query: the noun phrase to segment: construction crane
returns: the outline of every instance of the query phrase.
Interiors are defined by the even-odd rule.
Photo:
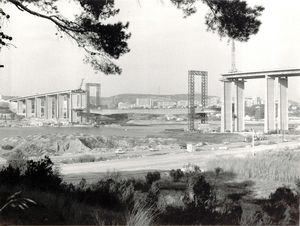
[[[79,88],[79,90],[82,89],[83,83],[85,79],[83,78],[82,77],[81,82]]]
[[[235,42],[233,38],[231,41],[232,46],[231,47],[231,72],[233,73],[237,72],[236,63],[235,48]]]

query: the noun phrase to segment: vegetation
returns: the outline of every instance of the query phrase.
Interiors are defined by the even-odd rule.
[[[265,9],[261,6],[250,7],[246,1],[240,0],[227,0],[223,1],[215,0],[200,0],[204,3],[209,7],[210,11],[205,18],[205,23],[209,31],[216,32],[222,37],[226,37],[230,39],[241,41],[249,41],[250,36],[257,33],[261,24],[258,18]],[[171,0],[177,7],[182,9],[185,15],[188,16],[196,12],[196,2],[199,2],[199,0]]]
[[[101,71],[107,74],[120,74],[122,69],[113,62],[122,55],[129,52],[127,41],[131,34],[127,31],[129,24],[120,22],[114,23],[107,23],[107,20],[119,13],[119,9],[116,9],[114,0],[101,0],[97,1],[91,0],[74,0],[68,3],[73,5],[70,7],[78,7],[81,11],[71,19],[67,17],[59,6],[59,0],[1,0],[0,4],[9,4],[14,5],[17,9],[42,19],[52,22],[56,26],[57,31],[56,35],[60,37],[66,36],[74,40],[76,44],[86,52],[85,62],[90,63],[93,68],[97,71]],[[0,34],[0,46],[7,46],[11,44],[12,37],[2,32]],[[0,9],[1,19],[8,19],[11,17],[4,10]]]
[[[0,222],[12,224],[80,224],[115,225],[160,225],[164,224],[171,225],[223,224],[232,225],[240,224],[247,225],[263,222],[270,224],[288,224],[293,225],[298,223],[298,202],[299,194],[286,187],[279,188],[267,199],[254,199],[244,198],[249,194],[244,183],[234,185],[227,181],[232,179],[229,174],[220,169],[215,172],[204,173],[199,170],[189,171],[182,175],[180,170],[172,170],[181,176],[179,182],[172,182],[174,178],[161,176],[159,172],[151,172],[147,174],[144,180],[131,178],[125,179],[117,175],[109,175],[93,184],[88,184],[84,178],[78,185],[64,183],[54,168],[50,158],[46,157],[38,161],[27,161],[25,172],[21,174],[19,169],[9,165],[0,170],[0,206],[4,206],[11,194],[22,189],[25,200],[20,197],[16,201],[27,200],[27,203],[19,202],[23,208],[15,209],[9,206],[0,212]],[[167,194],[174,194],[173,199],[176,200],[172,203],[161,202],[167,197],[164,192],[168,190]],[[182,183],[180,188],[173,192],[174,184]],[[170,187],[166,186],[169,182]]]
[[[65,164],[78,163],[95,162],[100,161],[105,161],[106,159],[102,157],[96,157],[93,155],[86,154],[82,155],[78,157],[70,159],[66,159],[61,162]]]
[[[245,109],[245,114],[251,117],[254,117],[256,121],[257,120],[265,118],[264,117],[264,105],[262,104],[258,104],[260,105],[253,105],[249,107],[246,106]]]
[[[73,18],[68,17],[60,7],[59,0],[0,0],[0,4],[9,4],[14,5],[17,9],[41,19],[49,21],[55,25],[57,29],[56,35],[62,38],[66,36],[72,39],[81,48],[85,51],[85,62],[90,64],[96,71],[101,71],[107,74],[120,74],[122,70],[114,61],[118,59],[121,55],[128,53],[130,50],[127,42],[131,35],[128,31],[129,23],[123,23],[121,22],[113,23],[108,20],[118,14],[120,10],[115,7],[115,0],[73,0],[69,2],[74,8],[78,8],[79,12]],[[252,8],[248,6],[246,1],[238,0],[228,1],[206,0],[201,1],[209,7],[210,11],[206,16],[205,20],[208,30],[217,32],[220,36],[241,41],[247,41],[251,35],[257,33],[261,23],[258,19],[264,9],[262,6],[256,6]],[[196,12],[195,3],[199,0],[169,0],[179,8],[183,9],[186,16],[190,15]],[[0,46],[11,46],[13,38],[0,27]],[[0,20],[9,20],[10,16],[2,9],[0,9]]]
[[[174,170],[174,169],[170,171],[170,176],[173,180],[174,182],[178,182],[182,177],[183,179],[184,174],[181,169]]]
[[[254,156],[249,156],[246,158],[219,158],[208,163],[208,169],[213,170],[218,167],[223,169],[234,173],[238,176],[244,179],[264,179],[277,181],[288,182],[293,182],[300,178],[300,171],[299,167],[300,159],[300,152],[293,150],[281,150],[283,151],[269,152],[270,153],[257,154]]]

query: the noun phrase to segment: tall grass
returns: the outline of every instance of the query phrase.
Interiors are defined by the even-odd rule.
[[[225,158],[221,158],[208,162],[207,166],[208,170],[213,170],[219,167],[226,171],[234,172],[239,177],[245,179],[249,179],[254,178],[271,180],[283,182],[294,182],[300,178],[300,152],[293,150],[286,150],[284,151],[272,151],[268,152],[260,153],[255,156],[250,155],[244,158],[235,158],[231,157]]]
[[[143,205],[136,203],[136,204],[131,212],[127,218],[126,226],[150,226],[152,222],[153,224],[154,215],[151,208],[148,208]]]

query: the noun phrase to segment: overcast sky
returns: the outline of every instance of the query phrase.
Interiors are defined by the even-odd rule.
[[[187,92],[187,70],[207,70],[209,78],[209,95],[221,95],[222,86],[219,80],[221,74],[229,71],[231,66],[230,49],[226,39],[220,39],[218,35],[206,31],[204,20],[205,14],[208,10],[206,6],[200,3],[196,14],[186,19],[183,18],[183,14],[166,0],[115,0],[121,11],[118,20],[130,22],[129,30],[132,34],[129,44],[131,52],[121,57],[118,62],[124,71],[121,76],[114,75],[106,76],[101,73],[95,74],[91,67],[83,63],[84,53],[73,41],[55,36],[56,30],[52,23],[32,16],[22,12],[13,7],[7,9],[11,15],[10,23],[6,23],[8,33],[12,35],[17,48],[2,49],[0,56],[1,64],[5,64],[5,68],[0,69],[0,93],[12,95],[28,95],[46,92],[78,88],[81,78],[85,78],[85,82],[100,82],[102,86],[102,95],[107,96],[124,93],[135,93],[170,94]],[[294,0],[284,1],[280,0],[248,0],[252,4],[259,3],[264,6],[265,10],[261,19],[262,25],[258,34],[252,37],[248,43],[236,43],[236,63],[239,71],[248,71],[287,68],[300,68],[300,0]],[[264,93],[262,80],[253,80],[246,83],[246,96],[262,96]],[[300,78],[290,79],[289,99],[300,99]],[[67,7],[69,3],[65,3],[66,9]]]

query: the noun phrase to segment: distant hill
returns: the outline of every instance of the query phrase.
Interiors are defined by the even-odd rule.
[[[290,100],[288,101],[290,105],[300,105],[300,103],[298,101],[292,100]]]
[[[136,103],[136,99],[139,98],[150,98],[154,100],[169,101],[175,101],[184,100],[188,100],[188,95],[186,94],[178,94],[168,95],[148,94],[121,94],[117,95],[108,97],[101,97],[101,105],[105,105],[109,106],[116,105],[120,102],[124,102],[132,104]],[[194,95],[196,99],[200,100],[202,94],[198,93]],[[95,97],[91,97],[91,101],[92,103],[95,102]],[[208,98],[215,97],[213,96],[209,96]]]
[[[17,96],[6,96],[2,95],[2,99],[4,100],[8,100],[16,97]]]

